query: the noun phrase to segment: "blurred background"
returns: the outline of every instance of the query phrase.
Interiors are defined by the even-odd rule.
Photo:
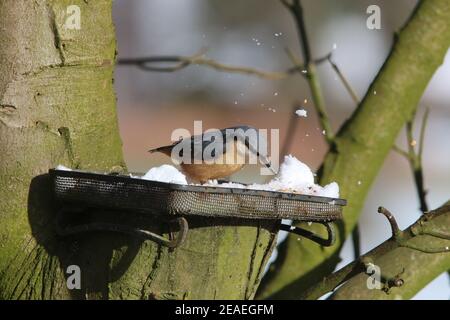
[[[203,130],[245,124],[264,129],[279,129],[281,146],[286,138],[288,124],[293,116],[295,101],[309,113],[307,118],[299,117],[293,143],[289,152],[315,170],[319,167],[327,150],[323,135],[315,114],[306,81],[298,74],[282,80],[265,80],[252,76],[220,72],[203,66],[191,66],[172,73],[148,72],[129,66],[117,66],[115,74],[115,84],[118,100],[119,121],[125,156],[129,171],[145,172],[153,166],[169,163],[170,159],[159,155],[146,153],[148,149],[170,143],[171,132],[178,127],[193,131],[193,120],[203,120]],[[297,33],[291,16],[278,0],[135,0],[131,1],[115,0],[113,11],[117,34],[119,59],[165,55],[192,56],[207,47],[206,57],[226,64],[251,67],[267,71],[284,71],[292,65],[285,51],[287,46],[301,57]],[[333,50],[333,58],[360,97],[362,97],[390,51],[394,32],[400,29],[416,5],[416,0],[379,1],[353,0],[338,1],[326,0],[302,0],[313,57],[323,57]],[[450,52],[443,65],[434,76],[419,106],[416,129],[420,128],[420,122],[425,106],[431,109],[426,135],[423,162],[426,187],[429,191],[427,198],[430,208],[440,206],[450,198],[450,89]],[[363,253],[390,237],[390,228],[384,217],[377,213],[378,206],[382,205],[390,209],[396,216],[402,229],[407,227],[419,217],[419,204],[408,162],[395,152],[391,152],[369,194],[360,221],[361,243]],[[317,67],[333,127],[337,129],[355,108],[355,104],[329,64],[325,62]],[[450,295],[449,277],[443,273],[417,295],[415,299],[448,299]],[[366,26],[367,6],[377,4],[381,9],[381,30],[369,30]],[[233,177],[234,181],[262,182],[256,168],[249,167]],[[340,268],[354,259],[350,238],[343,247]],[[397,141],[398,145],[407,148],[403,130]],[[285,235],[280,235],[281,242]]]

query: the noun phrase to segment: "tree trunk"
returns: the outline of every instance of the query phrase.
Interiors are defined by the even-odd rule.
[[[189,231],[187,242],[180,248],[172,250],[128,236],[108,233],[94,233],[62,238],[56,236],[54,223],[56,208],[48,169],[61,163],[73,168],[106,172],[124,166],[118,129],[113,88],[113,72],[115,57],[115,40],[111,14],[111,0],[91,1],[72,1],[80,8],[81,28],[70,29],[65,24],[72,13],[67,11],[67,0],[1,0],[0,6],[0,181],[0,299],[37,299],[168,298],[252,298],[274,244],[277,223],[265,222],[244,222],[199,219],[189,221],[194,228]],[[81,270],[81,289],[69,290],[66,285],[66,268],[71,265],[78,265]]]

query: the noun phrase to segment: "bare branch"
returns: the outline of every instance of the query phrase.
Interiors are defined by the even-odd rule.
[[[293,0],[292,4],[288,4],[287,1],[280,0],[289,10],[294,18],[297,28],[304,61],[304,70],[301,72],[306,76],[310,89],[315,108],[318,114],[320,123],[325,132],[325,136],[328,143],[331,146],[334,142],[334,135],[329,117],[326,111],[324,99],[316,71],[316,64],[312,57],[310,47],[307,36],[307,33],[303,13],[303,8],[299,0]],[[299,65],[299,60],[290,51],[286,51],[295,65]]]
[[[205,57],[205,52],[200,53],[192,56],[156,56],[140,58],[132,58],[120,59],[118,62],[119,65],[134,65],[146,71],[171,72],[177,71],[185,68],[191,65],[199,65],[209,67],[222,72],[236,73],[255,76],[261,78],[271,80],[280,80],[295,74],[299,66],[297,66],[284,72],[271,72],[259,70],[254,68],[239,66],[227,65]],[[171,65],[167,66],[162,65],[167,64],[167,63]]]
[[[419,146],[418,155],[419,163],[421,163],[424,146],[424,141],[426,128],[428,121],[428,117],[430,112],[430,108],[427,107],[425,110],[424,117],[423,115],[422,121],[420,134],[419,141]]]
[[[394,150],[404,155],[410,164],[415,183],[416,189],[420,203],[420,208],[422,212],[428,211],[428,205],[426,199],[426,191],[424,185],[423,170],[422,161],[422,157],[424,145],[424,139],[426,127],[427,122],[429,114],[429,108],[427,108],[422,119],[419,142],[418,150],[416,153],[416,148],[417,142],[413,136],[414,125],[413,125],[415,114],[413,116],[411,120],[406,123],[406,133],[408,148],[408,152],[399,149],[398,147],[394,146]]]
[[[403,156],[409,161],[410,157],[409,153],[406,151],[402,149],[398,146],[397,145],[393,145],[393,147],[392,147],[394,151]]]
[[[354,259],[357,259],[361,254],[360,235],[360,231],[359,226],[360,225],[356,224],[352,232],[352,239],[353,249]]]
[[[424,221],[431,222],[441,217],[448,220],[450,213],[450,205],[444,205],[444,206],[428,213],[418,220],[405,231],[400,230],[394,217],[387,209],[380,207],[379,212],[386,216],[390,223],[393,234],[398,235],[391,238],[365,254],[358,259],[347,265],[341,269],[331,274],[326,276],[319,282],[303,292],[299,299],[317,299],[328,292],[335,290],[338,286],[361,273],[365,273],[368,264],[375,262],[383,256],[386,255],[400,247],[404,247],[426,253],[444,253],[449,252],[448,247],[438,248],[426,248],[429,240],[425,238],[421,241],[419,246],[417,240],[414,245],[409,241],[419,235],[427,234],[439,238],[447,239],[448,234],[438,231],[436,226],[441,224],[436,222],[433,227],[424,227]],[[403,279],[398,276],[403,273],[403,271],[393,277],[384,277],[385,286],[384,290],[394,287],[401,287]],[[401,234],[401,241],[397,236]]]
[[[328,55],[327,59],[338,76],[349,94],[356,105],[359,105],[360,101],[359,97],[358,96],[348,80],[347,80],[342,72],[335,62],[332,59],[332,54]]]
[[[288,0],[280,0],[283,5],[287,8],[290,9],[292,6],[291,2],[290,4]]]
[[[398,224],[395,218],[390,211],[383,207],[379,207],[378,210],[378,212],[382,214],[386,217],[390,224],[392,233],[392,237],[398,237],[401,232],[401,231],[398,226]]]

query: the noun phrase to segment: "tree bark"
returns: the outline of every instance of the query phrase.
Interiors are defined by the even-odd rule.
[[[348,205],[344,210],[344,221],[340,227],[339,238],[336,245],[330,248],[321,248],[314,244],[289,239],[280,245],[278,257],[263,282],[257,297],[287,299],[297,297],[307,288],[317,282],[324,276],[332,272],[339,260],[339,253],[345,238],[353,231],[366,196],[391,147],[400,130],[413,113],[426,87],[436,70],[441,64],[450,44],[450,2],[446,0],[423,0],[419,4],[409,21],[397,36],[391,53],[357,109],[352,116],[344,125],[336,137],[335,144],[327,154],[322,167],[320,183],[324,184],[333,181],[338,181],[341,187],[341,195],[348,200]]]
[[[118,129],[112,80],[115,55],[114,29],[111,20],[111,1],[77,2],[81,10],[81,30],[65,28],[67,1],[47,1],[5,0],[0,3],[0,122],[0,226],[0,297],[6,299],[29,299],[68,298],[73,296],[66,290],[65,267],[71,264],[80,264],[84,276],[94,277],[96,267],[83,269],[83,263],[99,265],[104,262],[108,237],[103,235],[99,238],[64,240],[57,238],[54,231],[54,204],[48,170],[60,163],[70,167],[94,170],[107,170],[115,166],[124,166]],[[95,285],[87,290],[93,293],[99,292],[100,280]]]
[[[435,278],[447,270],[450,265],[449,240],[425,234],[412,237],[404,244],[431,250],[439,248],[447,250],[440,253],[428,253],[398,245],[393,238],[371,251],[378,251],[372,258],[370,253],[366,255],[381,271],[383,285],[379,289],[366,285],[369,281],[372,285],[372,281],[364,271],[353,276],[332,295],[330,299],[359,299],[364,300],[385,299],[411,299],[424,287]],[[418,221],[405,231],[408,237],[416,232],[426,223],[426,230],[450,236],[450,205],[448,204],[436,210],[436,214],[430,213],[427,219]],[[401,286],[390,285],[393,279],[401,280]]]
[[[67,16],[67,0],[2,0],[0,6],[0,181],[0,299],[125,299],[252,298],[254,294],[275,241],[277,223],[190,219],[190,229],[186,243],[180,248],[172,250],[125,235],[106,233],[84,234],[63,238],[56,236],[54,223],[57,206],[53,197],[52,184],[47,171],[60,163],[72,168],[105,172],[115,169],[125,169],[117,123],[113,82],[116,43],[111,15],[112,5],[111,0],[91,1],[71,1],[81,9],[81,30],[69,29],[64,26]],[[81,289],[68,290],[66,283],[66,267],[77,264],[81,270]],[[156,228],[162,228],[161,222],[153,221]]]

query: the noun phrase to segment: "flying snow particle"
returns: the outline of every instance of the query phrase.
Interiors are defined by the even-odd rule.
[[[299,110],[295,110],[297,111],[295,112],[297,116],[302,117],[307,117],[307,111],[303,109],[297,109]]]

